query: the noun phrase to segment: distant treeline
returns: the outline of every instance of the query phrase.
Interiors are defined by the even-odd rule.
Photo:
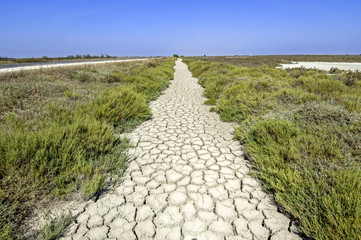
[[[40,58],[33,58],[35,57],[29,58],[11,58],[3,56],[0,56],[0,63],[4,64],[9,63],[21,63],[40,62],[59,61],[63,60],[80,59],[93,59],[114,58],[118,58],[115,56],[111,56],[107,54],[101,54],[100,56],[87,54],[80,55],[82,54],[78,54],[74,55],[69,55],[65,57],[50,57],[44,56]]]

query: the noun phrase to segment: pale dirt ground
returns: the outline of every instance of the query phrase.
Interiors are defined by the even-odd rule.
[[[355,70],[361,71],[361,63],[356,63],[336,62],[296,62],[298,63],[288,64],[281,64],[282,66],[282,68],[297,68],[301,67],[310,68],[315,68],[317,69],[329,71],[332,67],[335,67],[341,70],[346,70],[357,71]]]
[[[205,240],[274,239],[301,239],[295,234],[297,230],[287,216],[279,212],[271,197],[263,191],[260,183],[249,175],[250,166],[244,155],[241,144],[233,139],[233,124],[222,122],[217,114],[209,111],[210,107],[203,104],[206,99],[202,95],[203,89],[192,76],[186,65],[178,60],[175,67],[175,78],[168,89],[155,101],[150,104],[152,111],[152,118],[142,124],[128,135],[135,147],[128,152],[131,159],[123,176],[119,182],[96,200],[90,200],[77,209],[72,208],[75,219],[62,239],[109,239],[144,240],[148,239],[171,240],[190,239]]]
[[[113,63],[119,62],[136,61],[148,60],[150,59],[146,59],[142,58],[144,59],[132,59],[116,60],[98,61],[86,62],[68,63],[52,64],[44,65],[40,65],[24,66],[20,67],[4,68],[0,69],[0,73],[3,72],[12,72],[29,70],[42,69],[50,68],[63,67],[71,66],[88,65],[96,64]]]

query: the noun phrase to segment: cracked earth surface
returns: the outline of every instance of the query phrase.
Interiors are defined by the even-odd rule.
[[[207,240],[270,239],[301,239],[293,233],[289,218],[279,212],[269,196],[263,191],[260,184],[249,175],[249,166],[243,155],[240,144],[232,138],[233,126],[228,123],[221,122],[218,115],[209,111],[209,107],[202,104],[206,100],[202,95],[203,89],[192,76],[186,65],[177,59],[175,76],[169,88],[155,101],[151,103],[153,117],[141,125],[128,136],[136,147],[128,152],[132,158],[121,181],[114,189],[87,206],[77,217],[75,223],[69,227],[64,239],[122,239],[126,240],[147,239],[168,239],[172,240],[187,239]]]

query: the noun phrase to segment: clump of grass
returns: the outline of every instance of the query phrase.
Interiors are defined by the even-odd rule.
[[[104,77],[100,74],[93,68],[85,68],[81,70],[77,70],[69,73],[69,77],[72,81],[73,80],[79,81],[83,83],[85,82],[89,82],[102,81]]]
[[[259,170],[257,175],[262,179],[265,187],[275,195],[275,199],[288,211],[300,221],[300,229],[309,236],[318,239],[342,239],[346,237],[350,239],[357,239],[360,233],[358,226],[360,222],[361,186],[359,180],[361,176],[360,162],[352,155],[352,148],[360,148],[356,145],[360,135],[360,131],[349,138],[354,140],[347,143],[344,139],[338,138],[337,134],[327,127],[321,128],[316,124],[307,123],[307,128],[301,131],[299,122],[271,118],[258,121],[253,125],[244,140],[248,154],[252,157],[254,166]],[[348,135],[353,133],[347,130]]]
[[[104,181],[108,174],[114,169],[123,167],[126,158],[123,152],[126,147],[114,134],[112,126],[105,122],[97,120],[93,117],[67,111],[62,111],[60,115],[54,113],[54,121],[50,123],[43,123],[36,121],[28,122],[9,116],[7,129],[0,132],[0,158],[2,159],[0,167],[1,190],[0,199],[2,208],[15,209],[16,217],[12,219],[13,212],[5,212],[6,220],[14,220],[21,221],[21,217],[26,217],[27,203],[39,197],[50,194],[54,196],[66,196],[75,190],[82,189],[85,197],[90,197],[103,186]],[[31,125],[35,124],[36,128]]]
[[[57,218],[52,218],[51,220],[48,216],[48,219],[45,225],[40,231],[37,237],[38,240],[53,240],[57,239],[62,236],[63,233],[66,228],[70,225],[72,218],[70,214],[66,215],[63,215]]]
[[[330,74],[337,74],[342,72],[342,70],[341,70],[336,67],[331,67],[329,71]]]
[[[94,108],[95,116],[99,119],[103,119],[110,123],[114,125],[119,125],[129,120],[140,121],[144,120],[150,117],[151,113],[146,100],[146,96],[140,93],[135,92],[134,88],[126,87],[115,87],[117,88],[106,89],[94,102]]]
[[[195,61],[189,58],[185,60],[194,74],[205,88],[205,96],[209,98],[208,102],[215,105],[214,110],[219,113],[223,120],[239,122],[234,136],[244,143],[246,151],[257,170],[253,173],[261,179],[266,190],[274,195],[277,202],[281,205],[298,220],[302,232],[313,239],[358,239],[361,234],[360,226],[361,222],[361,147],[361,86],[357,72],[340,72],[335,70],[331,76],[325,71],[302,69],[283,70],[264,67],[247,68],[217,63],[215,59],[208,61]]]

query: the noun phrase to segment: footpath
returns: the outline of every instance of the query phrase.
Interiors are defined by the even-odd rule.
[[[282,239],[292,240],[301,238],[292,232],[294,228],[288,217],[278,211],[272,200],[262,189],[260,184],[249,175],[249,163],[245,160],[239,142],[233,140],[233,124],[222,122],[217,114],[209,111],[209,107],[203,104],[206,99],[202,95],[203,89],[192,76],[186,65],[181,60],[177,60],[175,68],[175,78],[168,89],[155,101],[151,103],[152,118],[141,125],[128,135],[135,147],[129,151],[131,157],[127,169],[118,185],[87,206],[76,218],[76,222],[69,227],[64,239],[111,239],[138,240],[153,239],[166,240],[195,239],[199,240]]]

